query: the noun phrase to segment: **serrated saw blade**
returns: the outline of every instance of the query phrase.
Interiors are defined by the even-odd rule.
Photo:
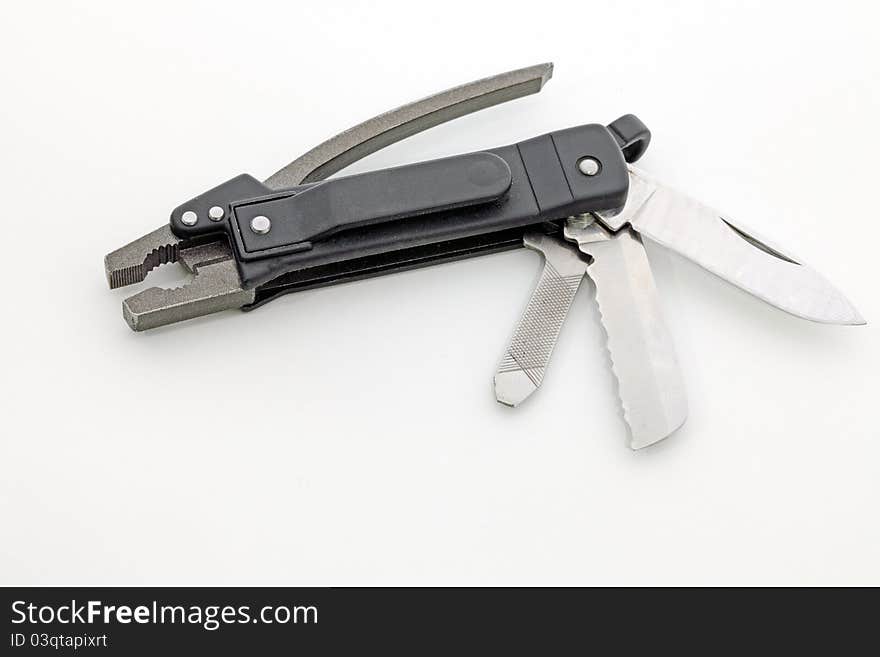
[[[635,233],[627,229],[612,235],[588,216],[567,221],[565,229],[566,239],[576,242],[581,252],[592,258],[586,272],[595,284],[596,299],[599,309],[625,420],[629,428],[632,448],[637,449],[653,444],[667,437],[683,424],[687,416],[687,400],[671,337],[663,319],[655,284],[643,245]]]

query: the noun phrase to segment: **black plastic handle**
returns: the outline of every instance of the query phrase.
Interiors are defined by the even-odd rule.
[[[326,238],[336,232],[433,213],[462,208],[495,201],[507,193],[512,181],[510,168],[502,158],[490,153],[481,152],[376,171],[319,183],[300,191],[234,204],[232,208],[243,248],[242,257],[249,260],[262,258],[270,248],[276,253],[302,250],[298,245]],[[262,234],[249,230],[250,223],[257,216],[268,216],[272,222],[272,229]]]
[[[504,244],[520,229],[586,212],[615,210],[624,206],[628,190],[628,175],[623,151],[639,139],[626,139],[602,125],[591,124],[543,135],[517,144],[476,153],[296,187],[282,192],[273,192],[251,176],[241,175],[176,208],[171,215],[171,230],[184,239],[225,231],[233,247],[243,285],[250,290],[282,276],[320,267],[322,280],[332,281],[334,268],[349,271],[344,263],[381,261],[386,270],[396,254],[419,254],[419,262],[445,258],[447,253],[471,252],[470,242],[491,245],[493,234],[504,235]],[[253,231],[251,221],[258,216],[269,218],[270,231]],[[209,209],[217,206],[225,211],[219,221],[211,221]],[[184,213],[192,211],[198,217],[194,226],[183,222]]]

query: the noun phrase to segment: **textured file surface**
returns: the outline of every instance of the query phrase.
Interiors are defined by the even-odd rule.
[[[495,377],[496,398],[502,403],[515,406],[522,401],[541,385],[550,358],[563,323],[586,271],[586,264],[571,247],[555,238],[542,235],[528,235],[524,242],[526,246],[544,254],[545,258],[544,266],[537,285],[516,328]]]

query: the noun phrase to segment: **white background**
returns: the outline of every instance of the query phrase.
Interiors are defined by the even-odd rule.
[[[5,2],[0,14],[0,177],[3,193],[2,439],[0,443],[0,584],[880,584],[880,431],[877,424],[880,354],[876,196],[880,74],[876,3],[532,2],[476,3],[197,3]],[[576,300],[542,390],[519,409],[502,408],[492,398],[492,374],[539,270],[539,257],[523,250],[285,297],[252,314],[231,312],[140,335],[127,329],[119,304],[131,291],[106,289],[103,254],[167,221],[171,208],[238,173],[266,176],[318,142],[381,111],[460,83],[542,61],[555,62],[555,76],[542,93],[456,121],[378,153],[348,170],[360,171],[514,142],[556,129],[637,112],[655,134],[642,168],[751,224],[818,268],[847,294],[870,323],[860,328],[818,326],[787,316],[656,247],[649,250],[689,393],[690,419],[672,439],[637,454],[625,448],[625,433],[589,287]],[[168,266],[149,280],[171,283]]]

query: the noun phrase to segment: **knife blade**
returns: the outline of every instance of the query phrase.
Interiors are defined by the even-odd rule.
[[[816,271],[779,247],[713,209],[685,195],[665,187],[638,169],[630,167],[630,191],[624,210],[615,216],[597,215],[604,225],[615,231],[628,224],[642,235],[680,254],[714,274],[772,305],[796,316],[818,322],[834,324],[857,325],[867,323],[845,296]]]

